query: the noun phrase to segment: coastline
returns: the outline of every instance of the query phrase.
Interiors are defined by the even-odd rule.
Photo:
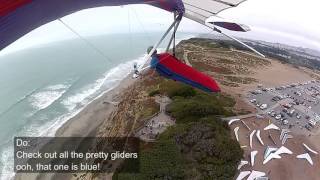
[[[59,127],[55,133],[55,137],[96,137],[96,133],[99,127],[104,121],[108,119],[117,108],[117,103],[121,98],[120,96],[123,91],[124,90],[136,82],[137,79],[133,79],[131,73],[119,82],[119,84],[112,89],[103,93],[90,103],[86,106],[78,113],[73,117],[67,120],[64,124]],[[48,173],[44,174],[36,173],[22,173],[20,174],[15,174],[13,178],[14,180],[18,180],[51,179],[71,177],[71,174]]]
[[[90,136],[95,137],[95,133],[98,127],[107,119],[108,119],[112,112],[116,110],[118,101],[120,100],[120,95],[123,90],[127,88],[134,83],[138,79],[133,79],[130,73],[123,79],[119,82],[119,84],[112,89],[103,93],[85,107],[78,113],[73,117],[71,118],[60,127],[58,129],[55,133],[55,137],[85,137]]]

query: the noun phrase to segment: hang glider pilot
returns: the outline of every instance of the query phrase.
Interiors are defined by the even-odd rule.
[[[139,74],[138,65],[136,61],[134,64],[134,74],[138,76]]]

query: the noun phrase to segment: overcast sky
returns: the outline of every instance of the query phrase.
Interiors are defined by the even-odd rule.
[[[248,25],[253,31],[246,33],[235,33],[225,30],[224,32],[235,36],[281,43],[310,48],[320,50],[320,15],[320,1],[316,0],[305,0],[301,1],[295,0],[248,0],[237,7],[229,9],[219,14],[219,16],[230,20]],[[173,18],[171,14],[160,9],[145,5],[133,5],[121,7],[106,7],[84,10],[61,19],[83,36],[88,36],[112,33],[143,32],[148,31],[165,30],[172,21]],[[2,53],[10,52],[28,47],[65,39],[70,38],[75,38],[77,37],[58,21],[54,21],[33,31],[5,49]],[[207,33],[211,31],[201,25],[186,19],[184,19],[180,27],[180,31],[200,33]]]

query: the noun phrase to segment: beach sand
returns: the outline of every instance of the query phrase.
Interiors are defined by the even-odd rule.
[[[314,79],[310,76],[309,72],[310,70],[303,68],[297,68],[289,64],[284,64],[280,62],[277,60],[267,58],[263,60],[268,60],[271,64],[269,66],[265,66],[261,68],[248,68],[254,73],[253,75],[249,75],[248,77],[252,77],[256,79],[257,81],[250,84],[241,84],[240,87],[233,87],[225,86],[221,85],[221,87],[222,91],[231,94],[237,94],[246,95],[247,92],[256,89],[259,84],[263,85],[265,87],[273,87],[280,86],[292,83],[303,82],[305,82]]]
[[[111,90],[105,93],[93,101],[88,105],[79,113],[64,124],[57,130],[56,135],[58,137],[84,137],[91,136],[96,137],[95,133],[97,129],[111,114],[116,108],[117,104],[120,100],[120,93],[134,83],[138,79],[133,79],[131,75],[129,75],[120,82],[118,86]]]

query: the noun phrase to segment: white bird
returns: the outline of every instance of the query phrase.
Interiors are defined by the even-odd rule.
[[[240,121],[240,119],[231,119],[230,121],[229,119],[228,125],[230,126],[233,122]]]
[[[239,138],[238,133],[239,127],[236,127],[234,130],[235,136],[237,141],[239,142]]]
[[[243,171],[242,173],[241,171],[236,180],[242,180],[243,179],[251,173],[250,171]]]
[[[264,130],[268,130],[272,129],[276,130],[280,130],[281,129],[272,123],[271,124],[265,127]]]
[[[278,154],[272,153],[263,161],[263,164],[265,164],[271,160],[277,158],[275,159],[280,159],[281,158]]]
[[[303,146],[310,152],[317,155],[319,153],[314,150],[310,148],[310,147],[303,143]]]
[[[252,149],[252,142],[254,133],[255,135],[256,130],[253,130],[251,134],[250,135],[250,146]]]
[[[264,172],[256,171],[253,170],[247,180],[254,180],[259,177],[265,176],[266,174]]]
[[[313,164],[313,162],[309,154],[307,153],[303,154],[301,154],[296,157],[299,159],[306,159],[312,166]]]
[[[250,157],[251,161],[251,165],[253,168],[255,160],[255,158],[256,154],[257,156],[258,151],[252,151],[251,154],[251,159]]]
[[[257,130],[256,136],[261,144],[264,145],[264,143],[261,138],[260,134],[260,130]]]
[[[240,170],[243,166],[248,164],[250,162],[243,160],[241,160],[240,164],[238,166],[238,170]]]
[[[285,154],[293,154],[293,152],[287,148],[283,146],[282,146],[274,153],[278,155]]]

